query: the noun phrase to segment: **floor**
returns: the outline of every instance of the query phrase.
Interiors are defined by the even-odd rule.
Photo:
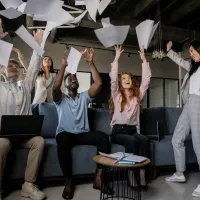
[[[191,173],[187,175],[187,183],[178,184],[176,183],[166,183],[164,179],[166,177],[162,176],[158,177],[155,181],[152,181],[149,185],[149,189],[148,191],[143,193],[142,195],[142,199],[147,200],[196,200],[200,200],[200,198],[193,198],[192,195],[193,190],[195,189],[200,182],[200,174],[198,173]],[[78,185],[76,188],[75,196],[74,196],[73,200],[99,200],[100,192],[92,188],[92,184],[86,184],[82,185]],[[48,200],[64,200],[61,196],[63,189],[62,185],[58,187],[52,187],[44,189],[48,197]],[[13,191],[9,196],[4,199],[7,200],[28,200],[28,199],[20,197],[20,191]]]

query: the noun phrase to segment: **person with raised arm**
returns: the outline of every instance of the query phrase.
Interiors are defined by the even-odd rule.
[[[180,57],[177,53],[172,50],[173,43],[170,41],[167,45],[167,50],[168,52],[167,56],[180,66],[184,68],[188,72],[185,76],[182,84],[181,93],[184,104],[183,110],[178,120],[172,139],[172,143],[174,151],[175,160],[176,168],[176,173],[169,177],[166,177],[166,181],[171,182],[185,182],[186,180],[184,173],[186,169],[185,156],[186,158],[185,146],[184,142],[191,131],[192,138],[192,142],[199,166],[200,166],[200,66],[200,43],[193,43],[189,48],[189,53],[191,58],[191,62],[187,61]],[[200,197],[200,186],[199,184],[192,194],[195,197]]]
[[[19,62],[13,59],[9,61],[8,65],[6,68],[6,76],[7,80],[4,82],[0,81],[0,119],[2,115],[31,115],[31,91],[34,87],[38,72],[40,68],[40,57],[35,50],[33,54],[24,80],[18,81],[20,71],[19,69],[20,65]],[[18,141],[23,148],[30,149],[28,157],[27,164],[24,177],[25,181],[23,185],[22,184],[21,196],[30,198],[34,200],[41,200],[45,198],[45,193],[39,190],[35,184],[39,168],[43,153],[45,143],[43,138],[39,136],[31,138],[27,140],[22,140]],[[0,138],[0,188],[2,188],[2,180],[7,156],[12,147],[13,141],[7,138]],[[34,37],[37,43],[40,45],[42,41],[43,34],[43,30],[37,30],[36,34],[34,31]],[[0,38],[3,34],[2,29],[0,26]],[[0,200],[2,197],[0,193]]]
[[[111,82],[111,97],[109,105],[111,118],[112,118],[111,124],[112,128],[112,132],[111,139],[112,143],[123,145],[126,153],[133,153],[141,156],[148,157],[149,153],[149,143],[148,138],[140,134],[139,128],[140,124],[140,104],[149,86],[151,75],[151,70],[149,64],[146,59],[143,46],[141,47],[139,52],[141,60],[143,61],[142,66],[142,81],[140,87],[134,78],[132,72],[124,72],[118,75],[118,62],[120,57],[123,52],[122,46],[116,46],[115,49],[116,54],[113,62],[111,65],[111,70],[110,74]],[[141,168],[140,173],[140,185],[145,191],[147,188],[145,177],[145,170]],[[134,184],[130,183],[132,186],[136,186]]]

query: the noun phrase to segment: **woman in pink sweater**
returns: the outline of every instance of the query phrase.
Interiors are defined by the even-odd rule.
[[[126,153],[133,153],[137,155],[148,157],[149,149],[149,145],[148,138],[143,135],[139,134],[139,127],[140,103],[144,96],[149,86],[151,75],[151,70],[149,64],[146,60],[143,46],[139,51],[140,57],[143,62],[142,65],[142,81],[140,87],[137,82],[133,77],[133,74],[129,72],[122,73],[118,76],[118,61],[123,51],[121,46],[115,46],[116,54],[115,58],[111,66],[110,79],[111,77],[111,90],[110,109],[110,113],[112,117],[111,125],[112,127],[112,134],[111,139],[112,143],[123,145],[125,148]],[[145,178],[145,170],[140,170],[140,184],[143,189],[147,189]]]

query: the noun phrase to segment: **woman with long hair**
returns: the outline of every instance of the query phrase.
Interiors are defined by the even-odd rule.
[[[133,153],[137,155],[148,157],[149,149],[149,143],[147,137],[139,133],[139,128],[140,122],[139,118],[140,114],[140,103],[144,96],[149,86],[151,75],[151,70],[149,64],[146,60],[143,46],[141,47],[139,52],[141,60],[143,61],[142,66],[142,81],[140,86],[134,78],[132,73],[128,72],[125,72],[118,75],[118,61],[123,51],[121,46],[115,46],[116,55],[111,67],[110,77],[111,79],[111,98],[109,104],[112,121],[111,120],[112,132],[111,139],[112,143],[123,145],[125,148],[126,153]],[[140,185],[142,188],[147,189],[145,178],[145,170],[141,168],[140,175]]]
[[[185,76],[182,86],[182,97],[185,105],[177,123],[173,136],[172,141],[174,152],[176,167],[176,172],[171,176],[166,178],[167,181],[172,182],[185,182],[186,180],[184,173],[186,169],[185,162],[185,148],[184,141],[191,131],[193,145],[199,166],[200,166],[200,66],[200,45],[196,43],[192,44],[189,49],[189,53],[191,58],[191,62],[187,61],[183,59],[176,53],[172,50],[172,41],[167,44],[168,55],[169,59],[170,58],[180,66],[181,66],[189,72]],[[192,195],[196,197],[200,197],[200,184],[194,191]]]
[[[38,104],[44,102],[52,103],[53,102],[52,89],[54,81],[55,81],[56,73],[54,73],[53,65],[53,61],[51,57],[47,56],[45,56],[42,61],[41,64],[41,68],[38,74],[35,87],[35,93],[34,98],[32,104]]]

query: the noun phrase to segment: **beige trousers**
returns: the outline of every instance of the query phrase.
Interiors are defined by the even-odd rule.
[[[28,157],[27,164],[25,172],[25,181],[32,183],[36,182],[39,167],[42,157],[45,143],[43,138],[39,136],[38,136],[31,138],[32,139],[22,141],[20,144],[21,147],[24,148],[30,149]],[[5,138],[0,138],[0,189],[1,187],[2,182],[4,167],[5,167],[7,155],[11,149],[12,145],[11,141],[9,139]]]

